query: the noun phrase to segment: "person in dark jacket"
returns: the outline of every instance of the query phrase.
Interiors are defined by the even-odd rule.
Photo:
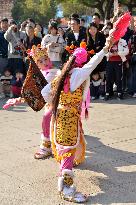
[[[7,66],[8,62],[8,42],[4,37],[4,35],[8,28],[8,19],[6,18],[4,19],[2,19],[0,25],[1,23],[0,38],[0,75],[2,75],[4,71],[4,70]]]
[[[25,29],[26,31],[26,38],[23,43],[25,47],[26,50],[31,49],[33,45],[38,46],[36,45],[41,44],[42,39],[36,36],[35,37],[34,30],[34,26],[33,28],[32,24],[27,24]],[[25,61],[25,70],[24,74],[26,75],[27,71],[29,67],[29,59],[26,58]]]
[[[74,45],[77,47],[79,47],[81,42],[84,41],[86,42],[87,40],[87,36],[85,30],[81,28],[83,27],[80,26],[80,20],[77,18],[71,18],[71,28],[69,32],[67,32],[66,37],[66,44],[69,46],[73,44]]]
[[[87,43],[89,51],[91,49],[92,49],[96,52],[95,53],[99,52],[104,46],[106,41],[105,35],[103,33],[99,32],[97,25],[94,23],[90,23],[90,24],[87,30],[88,39],[86,40],[88,40]]]
[[[89,51],[92,50],[93,50],[92,54],[90,55],[92,56],[96,53],[97,53],[104,47],[106,40],[105,35],[102,33],[98,31],[98,28],[96,24],[95,23],[91,23],[88,28],[87,31],[87,37],[88,35],[87,43],[87,47]],[[106,57],[104,57],[102,61],[97,67],[96,70],[97,68],[98,72],[102,72],[105,71],[106,63]]]
[[[92,21],[94,23],[97,25],[98,31],[101,31],[103,29],[104,25],[99,22],[101,22],[101,18],[99,14],[98,13],[94,13]]]
[[[38,46],[36,45],[41,44],[41,38],[35,36],[34,33],[34,27],[33,29],[32,25],[27,24],[25,30],[26,28],[26,38],[24,42],[23,42],[26,49],[31,49],[33,45],[34,45]]]
[[[80,47],[80,44],[82,41],[87,42],[87,38],[86,29],[83,28],[85,27],[81,27],[80,24],[80,20],[77,18],[75,18],[71,17],[70,22],[70,28],[68,28],[68,29],[65,33],[65,38],[66,46],[69,46],[73,45],[77,47]],[[67,51],[65,49],[62,55],[62,62],[64,63],[66,62],[69,55]]]

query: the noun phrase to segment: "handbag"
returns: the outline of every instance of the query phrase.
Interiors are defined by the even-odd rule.
[[[24,82],[21,93],[22,98],[24,98],[28,105],[35,111],[40,111],[44,106],[46,102],[45,101],[42,95],[41,96],[41,91],[48,83],[38,67],[32,58],[31,56],[30,58],[30,64],[25,81]]]

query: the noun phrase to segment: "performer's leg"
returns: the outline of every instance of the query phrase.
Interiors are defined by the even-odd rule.
[[[72,202],[82,203],[87,201],[87,197],[81,193],[76,192],[76,188],[73,184],[73,182],[74,174],[72,170],[73,166],[74,159],[74,155],[72,155],[68,152],[67,152],[63,155],[67,156],[62,160],[61,159],[60,170],[60,175],[58,181],[58,190],[62,199]],[[72,156],[69,156],[70,155]]]
[[[35,159],[43,159],[51,155],[52,155],[51,145],[50,136],[50,125],[51,115],[51,111],[50,109],[46,111],[43,117],[42,126],[41,140],[40,147],[39,151],[35,153],[35,156],[34,154]]]

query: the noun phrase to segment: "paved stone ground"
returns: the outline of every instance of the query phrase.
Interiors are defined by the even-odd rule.
[[[74,170],[76,176],[75,181],[79,190],[90,196],[87,204],[92,205],[108,205],[112,204],[119,205],[123,204],[132,205],[136,205],[136,100],[128,99],[127,100],[121,101],[114,100],[107,103],[100,101],[91,104],[90,113],[90,119],[83,122],[85,131],[87,144],[86,159],[85,163],[81,165]],[[57,180],[58,166],[53,158],[40,161],[35,160],[33,157],[34,152],[38,149],[40,134],[42,116],[43,112],[35,113],[31,109],[24,105],[22,105],[12,108],[8,111],[0,110],[0,192],[0,205],[73,205],[74,203],[65,202],[60,200],[57,193]],[[1,108],[4,102],[0,100],[0,106]]]

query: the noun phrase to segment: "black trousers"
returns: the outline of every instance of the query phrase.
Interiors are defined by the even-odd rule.
[[[24,64],[23,59],[17,58],[9,58],[8,61],[8,66],[11,71],[12,75],[15,75],[16,71],[18,71],[24,74]]]
[[[111,94],[109,95],[113,95],[113,84],[115,83],[117,86],[117,91],[118,93],[122,93],[122,82],[123,70],[123,66],[122,62],[118,61],[108,61],[106,67],[106,93]]]
[[[103,96],[105,95],[105,85],[94,86],[92,83],[90,86],[90,93],[92,97],[94,97],[98,98],[100,95]]]

